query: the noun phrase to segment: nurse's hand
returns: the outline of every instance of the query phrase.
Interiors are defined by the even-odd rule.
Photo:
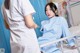
[[[10,30],[8,23],[7,23],[5,19],[4,21],[6,29]]]
[[[38,28],[38,26],[39,25],[35,24],[34,29]]]

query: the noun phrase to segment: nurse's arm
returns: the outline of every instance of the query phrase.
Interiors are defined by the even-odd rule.
[[[37,24],[35,24],[32,18],[32,15],[30,14],[26,16],[24,16],[25,24],[28,28],[37,28],[38,27]]]
[[[7,29],[10,29],[8,23],[7,24],[6,20],[4,20],[5,26]]]

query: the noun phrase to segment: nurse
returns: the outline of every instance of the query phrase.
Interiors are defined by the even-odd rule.
[[[37,24],[35,24],[32,18],[32,14],[35,13],[34,9],[31,4],[29,0],[5,0],[2,8],[2,12],[4,17],[4,19],[7,25],[7,27],[10,31],[11,36],[10,39],[11,49],[11,53],[40,53],[40,51],[37,39],[34,29],[37,28]]]
[[[51,2],[52,3],[48,3],[45,7],[45,12],[49,19],[50,20],[45,20],[41,22],[42,27],[41,28],[42,33],[43,31],[43,36],[38,38],[39,44],[41,45],[45,43],[57,40],[61,38],[62,37],[70,36],[71,35],[68,29],[68,25],[64,17],[62,17],[58,15],[58,11],[56,5],[55,4]],[[60,53],[62,52],[58,49],[60,48],[57,48],[57,44],[51,44],[47,46],[41,48],[41,51],[44,53]],[[67,40],[68,42],[68,46],[69,46],[74,49],[75,47],[74,41],[71,39]]]

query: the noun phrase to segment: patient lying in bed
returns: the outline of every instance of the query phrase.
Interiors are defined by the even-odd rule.
[[[41,30],[43,34],[43,36],[38,38],[39,44],[41,45],[45,43],[57,40],[61,38],[62,37],[70,36],[71,35],[69,29],[68,31],[68,26],[66,20],[62,17],[53,17],[55,18],[50,18],[52,19],[42,21],[41,24],[42,25]],[[61,53],[59,49],[58,47],[57,49],[57,44],[52,44],[41,48],[41,50],[45,53],[53,53],[54,52]],[[68,42],[68,46],[74,46],[74,41],[72,39],[68,39],[67,42]]]
[[[58,16],[57,11],[56,13],[57,8],[55,4],[53,3],[48,3],[45,8],[45,11],[46,15],[50,18],[47,20],[45,20],[41,22],[41,30],[43,34],[42,37],[40,37],[38,38],[39,44],[40,45],[44,44],[48,42],[54,41],[60,39],[62,37],[70,36],[71,35],[69,30],[68,27],[67,21],[65,20],[66,19],[60,16]],[[51,44],[47,46],[41,48],[41,51],[44,53],[61,53],[61,52],[57,46],[57,44]],[[72,46],[70,47],[74,48],[74,44],[75,45],[73,40],[72,39],[68,39],[67,42],[68,42],[68,46]]]

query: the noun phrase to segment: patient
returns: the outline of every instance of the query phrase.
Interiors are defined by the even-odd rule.
[[[62,37],[70,36],[71,35],[69,30],[68,29],[68,25],[64,17],[62,17],[58,15],[58,11],[56,5],[53,3],[48,3],[45,7],[45,14],[48,16],[49,20],[45,20],[41,22],[41,31],[43,32],[43,36],[38,38],[39,44],[41,45],[45,43],[57,40],[61,38]],[[47,46],[41,48],[41,51],[44,53],[60,53],[62,52],[58,49],[60,48],[57,48],[57,44],[51,44]],[[74,41],[72,39],[68,39],[67,42],[68,42],[68,46],[69,46],[74,49],[75,47]]]

